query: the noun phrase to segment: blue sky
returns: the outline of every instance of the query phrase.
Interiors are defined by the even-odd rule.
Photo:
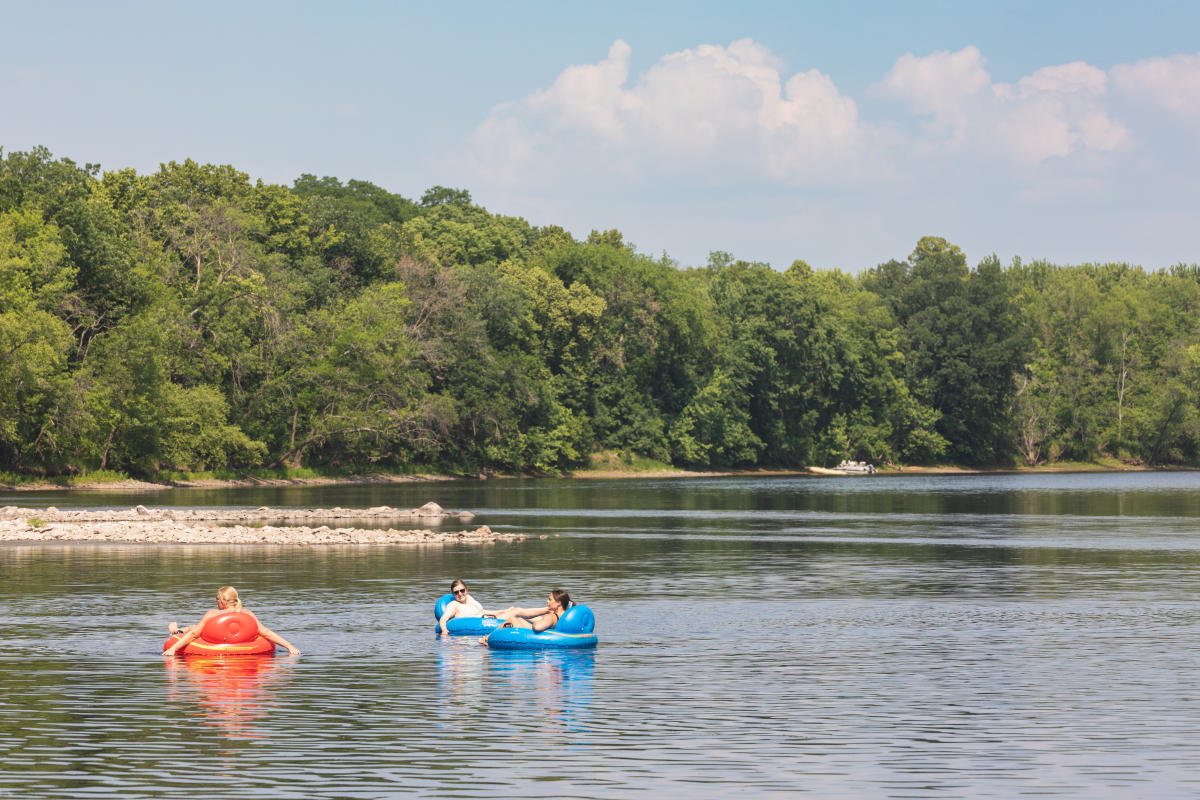
[[[619,228],[640,251],[696,266],[714,249],[784,268],[794,259],[854,272],[909,253],[921,235],[940,235],[963,248],[973,263],[990,254],[1058,262],[1127,261],[1152,269],[1200,261],[1200,36],[1200,4],[1177,2],[829,2],[496,3],[420,4],[372,2],[322,3],[0,2],[0,146],[10,152],[44,144],[59,156],[147,173],[170,159],[228,163],[264,181],[288,184],[301,173],[364,179],[411,198],[436,184],[465,188],[488,209],[586,235],[590,229]]]

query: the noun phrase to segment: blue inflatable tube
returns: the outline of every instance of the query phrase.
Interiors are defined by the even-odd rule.
[[[449,635],[461,635],[484,636],[499,628],[500,620],[494,617],[484,617],[482,618],[454,618],[447,621],[446,626]],[[440,626],[435,624],[435,631],[440,634]]]
[[[447,621],[446,627],[449,635],[464,635],[483,636],[488,634],[499,627],[500,621],[494,617],[457,617]],[[446,605],[454,599],[452,594],[446,593],[435,603],[434,612],[435,620],[440,620]],[[440,634],[440,625],[435,621],[435,633]]]
[[[529,629],[511,627],[497,629],[488,636],[487,643],[490,648],[505,650],[532,650],[550,648],[592,648],[597,646],[599,637],[594,633],[572,634],[559,632],[553,629],[541,632],[535,632]]]
[[[512,627],[495,629],[487,638],[487,643],[490,648],[508,650],[530,650],[548,648],[590,648],[598,646],[598,638],[594,631],[594,615],[586,605],[573,605],[561,618],[553,628],[540,632],[535,632],[531,629]]]

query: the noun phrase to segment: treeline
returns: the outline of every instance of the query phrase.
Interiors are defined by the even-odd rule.
[[[992,256],[971,267],[960,249],[939,238],[923,238],[910,256],[853,274],[812,270],[800,260],[783,272],[717,252],[704,267],[688,269],[638,253],[616,231],[594,232],[585,240],[474,206],[467,191],[434,187],[415,202],[363,181],[301,176],[290,188],[256,182],[232,167],[171,162],[150,175],[78,164],[41,150],[0,154],[0,470],[59,475],[103,469],[132,473],[303,465],[349,469],[555,472],[585,465],[595,451],[618,451],[694,468],[831,465],[848,458],[876,462],[982,465],[1115,458],[1152,464],[1197,464],[1200,441],[1200,268],[1188,265],[1151,273],[1126,265],[1001,264]]]

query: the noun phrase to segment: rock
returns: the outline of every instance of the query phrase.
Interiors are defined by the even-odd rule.
[[[440,505],[430,502],[421,509],[404,510],[384,506],[367,509],[273,509],[263,506],[256,512],[243,509],[215,509],[189,510],[178,508],[148,509],[141,505],[120,510],[114,509],[67,510],[12,507],[0,508],[0,541],[89,540],[103,542],[201,543],[376,545],[407,543],[438,546],[454,542],[484,543],[523,540],[525,536],[493,532],[487,525],[471,531],[437,532],[428,528],[442,524],[447,518],[466,519],[476,516],[468,512],[445,512]],[[422,530],[379,530],[358,528],[351,520],[362,518],[418,520],[427,527]],[[279,524],[280,517],[305,521],[297,525]],[[326,523],[333,519],[345,520],[332,529]],[[30,526],[29,519],[44,521],[41,527]]]
[[[472,512],[468,511],[461,511],[458,515],[462,521],[467,522],[475,518],[476,515]]]

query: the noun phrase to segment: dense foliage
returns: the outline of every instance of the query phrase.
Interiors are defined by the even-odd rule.
[[[73,163],[40,150],[0,154],[0,470],[59,475],[105,469],[147,475],[159,471],[306,465],[352,469],[437,469],[553,472],[585,465],[593,451],[608,450],[693,467],[832,465],[848,458],[875,462],[999,464],[1110,457],[1153,464],[1200,462],[1200,268],[1188,265],[1151,273],[1122,264],[1063,267],[985,259],[972,269],[960,249],[940,238],[923,238],[909,256],[854,274],[815,271],[799,260],[783,273],[718,251],[704,267],[688,269],[637,253],[615,230],[576,240],[564,230],[488,213],[463,190],[433,187],[415,202],[362,181],[300,176],[291,188],[255,182],[232,167],[171,162],[149,176]]]

